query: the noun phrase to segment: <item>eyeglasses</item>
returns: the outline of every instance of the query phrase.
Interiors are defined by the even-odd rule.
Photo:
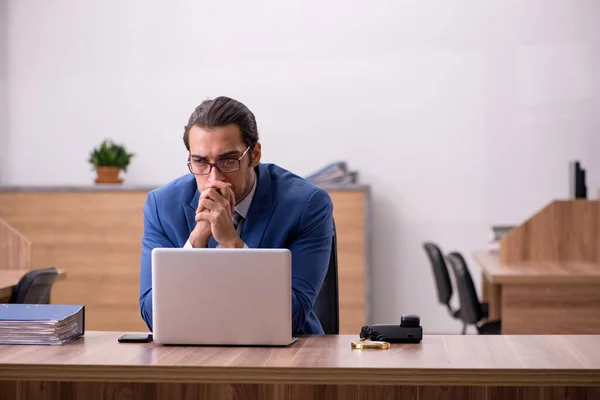
[[[215,167],[219,172],[224,173],[230,173],[235,172],[239,170],[241,166],[241,161],[251,147],[249,145],[242,155],[238,158],[227,158],[221,159],[213,163],[208,162],[204,161],[188,161],[187,164],[189,169],[192,174],[199,175],[208,175],[212,171],[212,167]]]

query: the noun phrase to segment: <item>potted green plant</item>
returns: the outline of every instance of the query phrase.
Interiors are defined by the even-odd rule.
[[[126,172],[134,153],[128,153],[124,146],[114,143],[114,141],[107,139],[102,142],[100,146],[94,148],[90,155],[89,162],[95,167],[97,175],[95,182],[98,183],[108,183],[119,184],[123,182],[123,179],[118,176],[121,170]]]

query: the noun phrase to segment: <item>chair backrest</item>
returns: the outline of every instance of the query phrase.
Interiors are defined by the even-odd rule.
[[[423,245],[429,260],[432,268],[437,290],[438,299],[440,303],[450,307],[449,303],[453,292],[447,265],[441,250],[435,243],[429,242],[423,243]]]
[[[31,270],[26,273],[22,276],[14,290],[9,302],[15,304],[46,304],[49,302],[50,292],[55,279],[57,275],[57,271],[54,267],[50,268]]]
[[[461,319],[466,323],[471,324],[475,324],[485,317],[481,307],[481,305],[477,295],[476,289],[464,258],[459,252],[453,252],[448,255],[448,260],[453,270],[455,276],[458,294],[459,295]]]
[[[317,316],[324,330],[325,334],[339,334],[339,304],[338,281],[338,270],[336,229],[334,224],[334,234],[332,240],[329,265],[323,284],[315,302],[313,309]]]

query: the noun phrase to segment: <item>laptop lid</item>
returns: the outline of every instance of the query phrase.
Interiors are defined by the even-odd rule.
[[[155,342],[164,344],[199,345],[287,345],[292,342],[291,299],[291,252],[287,249],[203,249],[157,248],[152,250],[153,314],[153,333]]]

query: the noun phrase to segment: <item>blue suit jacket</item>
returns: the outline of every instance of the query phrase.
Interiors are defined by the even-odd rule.
[[[329,194],[324,190],[273,164],[259,164],[255,169],[258,181],[254,196],[244,223],[242,239],[249,248],[288,248],[292,255],[292,333],[324,334],[321,324],[312,309],[325,277],[329,263],[333,231],[333,207]],[[152,297],[151,250],[158,247],[183,247],[195,225],[194,218],[200,195],[193,174],[181,177],[149,193],[144,208],[144,231],[142,241],[140,289],[141,316],[152,331]],[[215,247],[218,243],[211,237],[208,247]]]

